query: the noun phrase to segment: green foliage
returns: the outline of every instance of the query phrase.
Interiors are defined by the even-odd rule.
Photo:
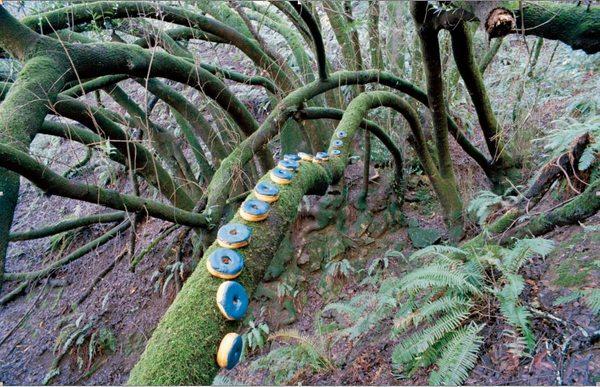
[[[546,256],[554,247],[554,242],[539,238],[518,240],[510,249],[491,244],[467,248],[433,245],[413,253],[409,258],[409,262],[428,262],[399,278],[395,277],[387,278],[382,282],[378,291],[365,291],[355,296],[349,301],[330,304],[324,310],[334,311],[346,317],[348,325],[336,334],[357,341],[384,319],[395,313],[393,336],[402,338],[393,350],[392,360],[394,374],[401,378],[409,377],[420,369],[436,365],[435,371],[430,374],[429,384],[462,384],[477,361],[477,354],[483,342],[481,332],[490,321],[483,319],[477,311],[490,305],[498,305],[501,319],[512,328],[504,334],[511,337],[507,350],[524,356],[535,346],[535,338],[530,326],[528,308],[519,300],[525,286],[523,277],[517,273],[532,256]],[[590,297],[590,303],[599,301],[595,293],[596,298]]]
[[[474,217],[478,224],[482,226],[484,225],[486,220],[492,209],[498,205],[502,202],[502,197],[490,191],[482,191],[472,200],[467,207],[467,211],[470,215]]]
[[[579,121],[569,117],[555,121],[555,125],[556,129],[552,130],[547,136],[542,139],[546,144],[545,148],[551,152],[551,157],[556,157],[570,149],[574,140],[588,132],[592,140],[583,153],[579,161],[578,168],[583,171],[589,169],[597,158],[600,151],[600,115],[590,115]]]
[[[430,374],[429,383],[433,385],[458,385],[468,378],[468,370],[473,368],[477,360],[477,354],[483,341],[479,333],[482,329],[484,325],[477,325],[472,323],[457,330],[451,337],[450,341],[442,348],[439,360],[437,361],[438,369]]]
[[[345,280],[351,277],[355,270],[347,259],[343,259],[338,261],[328,262],[325,266],[325,270],[324,270],[326,282],[331,286],[336,283],[341,283]]]
[[[257,360],[250,365],[250,370],[254,372],[267,369],[268,373],[267,383],[280,385],[283,384],[288,384],[291,379],[300,372],[308,370],[314,373],[327,369],[333,368],[333,364],[327,352],[326,347],[323,341],[318,339],[314,339],[296,330],[282,330],[268,337],[270,341],[282,341],[291,343],[272,350],[265,356]]]
[[[431,245],[435,243],[439,240],[441,236],[439,231],[435,229],[431,228],[424,228],[419,226],[414,220],[409,221],[408,235],[414,247],[418,248],[422,248]]]
[[[249,322],[249,331],[244,334],[243,337],[245,344],[244,348],[248,348],[252,351],[258,349],[262,349],[265,345],[267,341],[269,334],[269,326],[265,323],[260,323],[258,324],[253,320]]]

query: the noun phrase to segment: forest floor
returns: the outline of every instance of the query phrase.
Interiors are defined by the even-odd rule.
[[[0,380],[6,384],[40,384],[75,326],[91,325],[90,332],[105,333],[107,343],[95,347],[90,359],[90,337],[67,351],[59,364],[60,373],[50,382],[64,384],[120,384],[125,382],[129,371],[136,362],[153,330],[175,295],[176,288],[173,281],[163,289],[163,282],[152,281],[157,269],[164,271],[172,255],[168,239],[161,243],[141,262],[135,273],[129,271],[127,259],[121,260],[83,303],[73,310],[72,306],[99,272],[109,264],[127,243],[128,232],[89,255],[56,272],[49,283],[42,279],[27,289],[27,294],[0,308],[0,338],[4,338],[28,311],[32,310],[0,347]],[[362,293],[376,291],[379,281],[390,276],[399,276],[416,266],[399,256],[389,256],[389,265],[380,279],[366,282],[369,267],[390,250],[401,251],[406,258],[414,249],[413,240],[416,228],[436,230],[443,239],[443,227],[435,200],[420,176],[411,176],[405,212],[407,227],[395,225],[388,209],[389,169],[377,172],[373,168],[372,175],[381,175],[372,181],[368,212],[360,212],[351,204],[340,208],[330,226],[305,234],[306,229],[314,227],[314,220],[301,214],[295,224],[288,244],[268,271],[265,282],[254,295],[249,321],[268,324],[271,333],[300,334],[315,345],[336,336],[320,334],[316,327],[342,327],[344,322],[333,313],[321,313],[326,305],[351,298]],[[534,316],[534,329],[538,342],[534,356],[519,359],[508,351],[502,333],[504,328],[499,322],[487,332],[486,344],[467,384],[558,384],[557,376],[566,384],[594,384],[600,376],[600,348],[581,332],[591,335],[599,329],[598,319],[580,302],[555,307],[552,302],[572,289],[599,282],[599,272],[591,269],[600,249],[600,234],[584,232],[582,226],[570,226],[546,236],[558,242],[559,247],[545,259],[535,258],[526,268],[525,301],[556,316],[565,323],[542,316]],[[418,373],[408,380],[396,380],[390,361],[393,346],[402,338],[392,338],[393,314],[353,340],[337,339],[327,351],[332,363],[331,368],[314,368],[309,364],[278,369],[266,357],[271,349],[295,342],[273,340],[253,352],[234,370],[222,372],[219,380],[247,384],[427,384],[426,372]],[[18,210],[16,230],[44,224],[74,211],[66,202],[51,198],[36,204],[39,193],[29,185],[24,185],[21,204]],[[25,271],[48,259],[47,240],[20,243],[11,249],[8,271]],[[168,226],[164,221],[148,220],[138,229],[140,246],[147,244]],[[348,203],[355,203],[359,191],[362,166],[360,162],[347,168]],[[95,226],[79,234],[74,245],[98,235],[109,226]],[[346,269],[333,272],[327,262],[348,262]],[[309,198],[310,207],[323,203],[330,196]],[[587,225],[600,224],[598,214]],[[185,264],[192,268],[190,254],[186,254]],[[33,205],[38,211],[29,212]]]

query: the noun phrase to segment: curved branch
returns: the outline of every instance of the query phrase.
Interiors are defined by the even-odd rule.
[[[327,62],[324,44],[320,29],[309,9],[298,1],[289,1],[299,15],[307,26],[312,37],[314,43],[316,54],[319,77],[320,81],[324,81],[328,78],[327,67]]]
[[[363,119],[360,126],[374,135],[381,141],[388,150],[394,159],[395,169],[395,175],[396,187],[400,189],[397,192],[399,198],[403,198],[404,186],[403,159],[401,151],[383,129],[376,123],[367,119]],[[299,119],[328,119],[341,120],[345,111],[340,109],[330,108],[308,107],[297,111],[296,114]]]
[[[61,221],[53,225],[38,229],[34,229],[26,231],[11,233],[9,238],[10,242],[37,239],[46,237],[70,230],[95,224],[111,223],[121,221],[126,217],[126,213],[118,210],[117,212],[101,213],[83,217]]]
[[[259,47],[253,40],[248,38],[234,29],[218,21],[182,8],[140,1],[124,1],[116,3],[109,1],[97,1],[99,2],[78,4],[24,18],[22,22],[36,31],[47,31],[64,29],[73,25],[77,25],[89,22],[96,17],[102,20],[138,17],[154,18],[162,21],[202,30],[225,40],[241,50],[261,68],[269,72],[277,84],[286,92],[292,90],[295,85],[287,76],[283,70],[267,55]]]
[[[129,220],[127,220],[111,229],[101,236],[89,242],[83,246],[77,249],[60,260],[56,261],[44,268],[39,270],[29,272],[9,273],[5,273],[5,280],[10,281],[28,281],[49,275],[54,271],[82,257],[91,251],[101,246],[125,231],[131,224]]]
[[[79,125],[71,124],[66,124],[54,121],[45,120],[38,133],[64,138],[68,140],[77,142],[90,147],[100,147],[108,141],[104,139],[95,133]],[[115,149],[107,154],[110,159],[127,167],[127,161],[122,153],[121,153]]]
[[[99,109],[90,107],[79,101],[69,97],[59,95],[57,102],[53,107],[56,112],[62,116],[75,120],[109,140],[112,145],[132,163],[131,167],[144,176],[147,181],[156,187],[170,201],[176,206],[185,209],[190,209],[194,208],[194,203],[184,190],[180,189],[169,174],[146,148],[136,142],[131,140],[118,124],[113,121]]]
[[[131,195],[121,194],[116,191],[81,183],[72,182],[40,164],[26,153],[4,144],[0,144],[0,166],[14,172],[27,179],[47,193],[88,202],[119,210],[147,215],[174,223],[195,227],[209,228],[209,220],[203,215],[187,211],[151,200]]]

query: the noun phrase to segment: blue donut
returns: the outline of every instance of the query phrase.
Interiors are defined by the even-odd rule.
[[[331,153],[332,156],[335,157],[339,157],[342,153],[342,151],[338,149],[334,149]]]
[[[229,320],[241,320],[244,316],[247,310],[249,302],[249,299],[245,289],[242,285],[235,281],[225,281],[218,288],[216,297],[218,308],[225,318]]]
[[[279,189],[275,186],[266,182],[259,182],[255,187],[255,193],[266,196],[277,196],[279,193]]]
[[[344,144],[342,140],[334,140],[332,143],[333,147],[335,148],[339,148],[343,146]]]
[[[269,204],[263,201],[255,199],[250,199],[245,201],[242,205],[240,209],[240,216],[244,219],[248,221],[257,221],[264,220],[268,215],[270,208]]]
[[[292,161],[299,161],[302,159],[296,154],[287,154],[283,156],[283,160]]]
[[[251,229],[247,226],[243,224],[237,223],[230,223],[221,227],[218,232],[217,237],[217,241],[222,247],[236,249],[247,245],[250,237],[252,233]]]
[[[293,176],[292,172],[280,168],[276,168],[271,171],[270,175],[271,179],[272,180],[276,183],[281,184],[289,184],[293,177]]]
[[[315,156],[316,159],[323,160],[327,160],[329,158],[329,154],[326,152],[318,152]]]
[[[243,256],[234,250],[223,248],[218,248],[211,253],[206,261],[207,269],[212,276],[223,279],[232,279],[238,277],[244,266],[244,261]]]
[[[279,161],[278,166],[282,169],[292,171],[296,171],[299,167],[299,163],[298,161],[290,160],[283,160]]]
[[[233,369],[239,361],[243,350],[243,341],[242,336],[232,332],[225,335],[220,344],[217,354],[217,363],[221,368],[225,368],[229,370]]]
[[[339,131],[337,135],[337,137],[341,139],[347,137],[347,133],[344,131]]]
[[[299,152],[298,155],[302,161],[313,161],[313,156],[307,153],[303,152]]]

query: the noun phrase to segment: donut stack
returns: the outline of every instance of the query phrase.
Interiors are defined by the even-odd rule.
[[[222,315],[228,320],[242,320],[247,310],[249,301],[246,289],[238,282],[233,280],[240,275],[244,265],[244,257],[238,250],[249,245],[252,229],[243,223],[229,223],[220,228],[217,235],[217,242],[220,248],[214,250],[209,256],[206,262],[207,270],[212,276],[226,280],[218,288],[216,297],[217,305]],[[253,191],[254,198],[247,198],[239,209],[239,216],[247,222],[257,222],[267,219],[270,209],[270,204],[279,199],[279,189],[276,185],[286,185],[290,184],[295,174],[299,172],[300,162],[309,162],[321,164],[329,160],[330,154],[326,152],[319,152],[314,156],[301,152],[297,154],[286,154],[274,169],[269,174],[272,183],[260,182],[256,185]],[[217,355],[217,363],[221,368],[231,369],[238,363],[243,349],[243,339],[236,333],[228,333],[221,341]],[[344,144],[342,140],[348,135],[343,131],[339,131],[337,135],[338,139],[332,142],[332,148],[331,157],[339,157],[343,153],[340,149]]]
[[[207,270],[212,276],[226,280],[219,286],[216,296],[217,306],[222,315],[228,320],[242,320],[249,305],[249,297],[244,287],[239,282],[232,280],[239,276],[244,266],[244,257],[238,250],[249,245],[252,229],[247,225],[240,223],[229,223],[220,228],[217,235],[217,242],[220,247],[211,253],[206,262]],[[276,185],[266,182],[259,182],[253,190],[254,198],[247,198],[239,209],[239,216],[247,222],[258,222],[267,218],[270,210],[270,204],[279,199],[279,189]],[[228,333],[221,341],[217,354],[217,363],[221,368],[231,369],[238,363],[243,349],[243,339],[236,333]],[[290,183],[294,173],[298,170],[300,157],[296,155],[286,155],[280,162],[277,168],[271,171],[270,177],[274,183],[282,185]]]

